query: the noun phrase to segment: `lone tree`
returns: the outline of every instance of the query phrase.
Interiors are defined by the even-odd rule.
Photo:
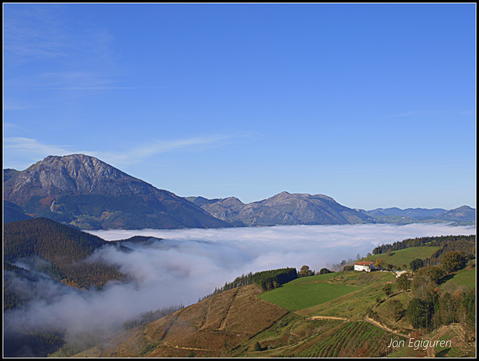
[[[319,274],[323,274],[332,273],[332,271],[330,271],[330,270],[326,268],[322,268],[319,273]]]
[[[309,266],[305,265],[303,265],[298,273],[298,276],[302,277],[309,276],[313,275],[315,273],[311,270],[310,270]]]
[[[377,268],[382,268],[384,264],[384,260],[380,258],[379,258],[375,260],[374,266]]]
[[[411,282],[407,274],[403,274],[397,278],[396,282],[399,288],[400,289],[406,291],[411,288]]]

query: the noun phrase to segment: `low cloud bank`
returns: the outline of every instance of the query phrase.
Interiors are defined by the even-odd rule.
[[[446,224],[412,224],[404,225],[378,224],[363,224],[359,225],[280,226],[272,227],[251,227],[212,229],[157,230],[153,229],[135,230],[103,230],[89,232],[107,240],[125,239],[135,235],[139,235],[164,238],[163,243],[173,245],[178,253],[173,255],[170,261],[180,265],[185,257],[196,261],[198,270],[201,270],[203,263],[215,265],[225,272],[224,277],[230,277],[230,270],[235,277],[241,273],[286,266],[299,267],[305,263],[314,269],[329,266],[342,260],[354,257],[358,254],[364,256],[379,244],[388,243],[416,237],[461,234],[476,234],[475,226],[453,226]],[[140,262],[135,262],[136,268]]]
[[[305,263],[316,270],[339,262],[344,259],[354,258],[358,254],[364,256],[379,244],[390,243],[408,238],[445,235],[475,234],[475,226],[453,226],[445,224],[413,224],[407,225],[365,224],[366,225],[288,226],[248,228],[164,230],[106,230],[89,232],[108,240],[125,239],[135,235],[157,237],[163,240],[143,245],[131,245],[133,252],[126,253],[112,247],[102,248],[91,257],[120,267],[121,271],[132,276],[134,281],[127,284],[113,282],[100,291],[80,291],[64,292],[48,300],[42,299],[32,302],[24,309],[8,313],[10,327],[54,329],[66,331],[67,339],[74,340],[78,334],[98,332],[104,334],[119,328],[125,322],[145,312],[179,304],[187,305],[195,302],[218,287],[242,274],[263,270],[289,266],[298,268]]]

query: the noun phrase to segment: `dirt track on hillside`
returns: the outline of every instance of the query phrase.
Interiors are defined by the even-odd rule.
[[[315,320],[340,320],[349,321],[349,319],[344,317],[330,316],[313,316],[308,319]]]

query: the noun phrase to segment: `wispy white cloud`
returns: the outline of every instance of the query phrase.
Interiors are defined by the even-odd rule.
[[[195,137],[165,141],[158,141],[147,144],[120,152],[94,152],[97,156],[103,159],[106,159],[116,164],[130,164],[135,163],[158,154],[181,149],[185,149],[205,145],[216,145],[230,138],[229,136],[216,135],[216,136]]]
[[[14,56],[16,61],[24,62],[39,59],[62,57],[67,56],[68,40],[66,36],[65,25],[56,11],[52,7],[7,5],[5,9],[4,26],[5,56]]]
[[[106,162],[117,166],[133,164],[140,162],[148,158],[159,154],[182,149],[187,149],[200,146],[217,145],[230,138],[229,136],[219,135],[210,136],[195,137],[171,140],[164,140],[156,141],[136,147],[115,152],[107,151],[82,150],[66,145],[58,145],[46,144],[32,138],[24,137],[6,137],[4,140],[4,152],[5,161],[9,167],[13,167],[22,169],[33,163],[50,155],[56,155],[60,156],[64,155],[80,153],[96,157]]]
[[[5,7],[5,52],[6,64],[11,66],[5,80],[6,88],[35,88],[55,90],[86,91],[101,91],[131,89],[131,87],[120,84],[114,75],[117,67],[113,49],[114,37],[109,29],[97,23],[90,23],[67,21],[69,14],[72,10],[63,6],[52,6],[43,4],[12,4]],[[46,63],[41,67],[23,68],[21,72],[15,72],[14,68],[19,64],[35,62],[41,61]],[[51,69],[55,71],[45,72],[38,69]]]

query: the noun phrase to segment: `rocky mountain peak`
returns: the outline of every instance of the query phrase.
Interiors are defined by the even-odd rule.
[[[94,157],[82,154],[74,154],[63,156],[49,156],[20,172],[7,172],[9,177],[4,184],[4,198],[22,207],[30,214],[40,215],[87,228],[148,228],[216,227],[229,225],[224,222],[216,219],[199,207],[172,193],[155,187],[139,179],[133,177]]]

